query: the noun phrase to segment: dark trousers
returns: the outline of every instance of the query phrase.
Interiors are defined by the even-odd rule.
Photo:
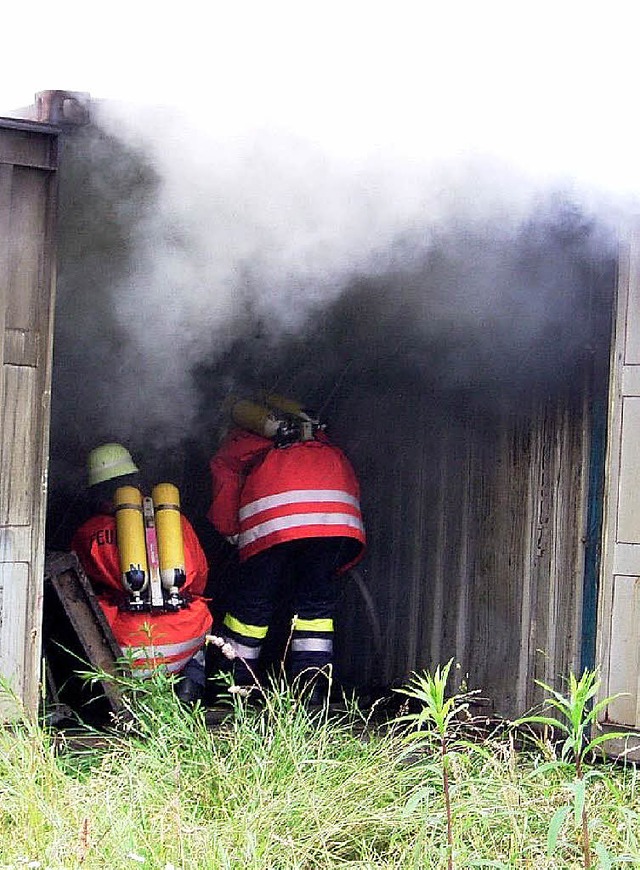
[[[333,621],[339,589],[338,568],[349,561],[354,542],[349,539],[335,537],[303,539],[280,544],[254,556],[241,565],[239,582],[232,593],[224,623],[224,633],[234,645],[238,654],[234,667],[234,674],[237,684],[252,684],[259,665],[263,645],[279,605],[290,601],[291,615],[296,617],[288,641],[288,670],[291,680],[306,672],[313,672],[333,662]]]

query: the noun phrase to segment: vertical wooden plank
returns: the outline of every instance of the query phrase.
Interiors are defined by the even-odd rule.
[[[6,313],[9,285],[9,266],[10,212],[12,177],[13,170],[11,166],[0,164],[0,368],[3,364],[4,358],[4,344]],[[3,378],[0,376],[0,431],[4,431],[3,419],[4,399],[4,387]]]
[[[38,446],[36,442],[37,409],[35,405],[36,385],[36,370],[30,367],[18,366],[4,366],[4,380],[3,436],[0,445],[0,468],[11,471],[0,478],[0,526],[26,526],[31,524],[34,501],[36,497],[35,484],[37,469]]]
[[[570,625],[571,634],[575,641],[572,645],[572,652],[566,651],[570,669],[576,673],[590,665],[584,659],[585,639],[592,630],[588,618],[584,619],[586,603],[591,585],[590,578],[590,567],[594,514],[598,501],[594,479],[595,451],[598,445],[598,436],[596,420],[598,404],[593,396],[589,396],[590,373],[585,366],[582,408],[583,425],[577,435],[577,445],[574,452],[579,459],[578,470],[573,472],[578,477],[581,504],[579,512],[580,528],[584,528],[584,534],[580,542],[578,556],[581,569],[582,582],[575,589],[576,601]],[[601,533],[598,525],[597,534]]]
[[[13,717],[21,708],[24,697],[25,677],[24,645],[26,630],[26,619],[25,602],[28,591],[28,577],[29,569],[27,564],[18,562],[0,563],[0,674],[7,680],[16,697],[0,693],[0,717],[4,719]]]
[[[407,494],[413,507],[414,525],[414,533],[409,552],[408,571],[409,576],[407,593],[408,605],[408,630],[405,670],[408,674],[415,666],[418,655],[418,647],[422,626],[422,604],[425,587],[424,556],[423,544],[427,495],[425,486],[427,457],[424,450],[416,456],[415,469],[415,488],[411,494]]]
[[[11,202],[11,223],[9,233],[9,291],[7,301],[6,328],[38,332],[42,305],[43,258],[45,245],[46,191],[48,173],[20,167],[14,169]]]
[[[608,712],[610,721],[620,723],[632,723],[637,721],[637,709],[639,701],[638,681],[640,673],[640,646],[637,641],[637,627],[640,623],[640,578],[619,575],[615,577],[613,593],[612,623],[615,627],[611,643],[611,660],[616,665],[610,669],[608,695],[620,695],[609,705]]]
[[[441,662],[442,632],[441,627],[443,622],[445,570],[446,532],[445,494],[449,491],[448,480],[449,470],[445,454],[445,439],[439,439],[439,447],[437,455],[439,473],[438,478],[438,492],[436,504],[437,517],[436,536],[433,543],[434,555],[434,569],[427,578],[430,587],[426,593],[433,596],[432,617],[430,628],[429,663],[432,668]]]
[[[42,614],[44,590],[45,537],[51,406],[51,386],[53,355],[54,320],[56,281],[56,261],[55,234],[57,219],[57,201],[58,181],[57,174],[49,172],[41,180],[41,204],[43,233],[40,257],[38,314],[37,321],[43,352],[39,362],[36,401],[37,408],[36,415],[39,436],[36,440],[35,459],[35,498],[32,517],[32,531],[33,549],[27,601],[26,623],[25,678],[24,698],[26,708],[34,715],[38,705],[42,648]]]
[[[640,443],[640,397],[630,396],[623,396],[622,403],[620,470],[618,493],[617,543],[640,544],[640,451],[637,447]]]
[[[384,541],[386,537],[393,545],[384,553],[379,553],[383,570],[380,578],[383,582],[379,587],[380,599],[385,617],[383,624],[383,642],[384,682],[391,682],[398,673],[403,674],[406,655],[407,626],[401,607],[406,601],[405,593],[406,581],[404,566],[406,542],[406,530],[409,513],[406,508],[406,467],[402,460],[403,453],[400,449],[393,460],[393,468],[388,469],[387,483],[389,496],[386,515],[382,515],[378,511],[378,520],[384,523],[378,534],[379,540]],[[402,595],[398,595],[395,589],[403,589]]]
[[[462,477],[459,536],[457,548],[458,556],[456,587],[455,650],[456,663],[462,667],[465,673],[468,669],[469,615],[473,583],[469,549],[469,541],[471,533],[471,495],[473,472],[472,447],[468,431],[465,431],[463,450]]]
[[[520,710],[526,710],[532,674],[532,652],[535,648],[534,580],[535,544],[533,533],[535,526],[537,503],[537,492],[540,472],[539,463],[539,451],[533,447],[537,444],[535,429],[529,434],[531,448],[526,452],[515,452],[513,459],[515,467],[525,464],[527,485],[522,507],[522,537],[523,555],[518,637],[519,641],[517,652],[516,702]],[[524,433],[520,435],[524,441]]]
[[[562,474],[564,446],[566,434],[564,424],[566,417],[563,409],[556,406],[553,410],[549,462],[548,549],[549,563],[546,608],[546,624],[542,648],[545,652],[545,682],[552,685],[556,682],[558,665],[557,626],[564,612],[561,586],[566,587],[573,585],[573,576],[569,583],[565,574],[560,580],[560,572],[555,568],[563,561],[567,529],[565,528],[562,508],[564,479]]]
[[[632,256],[629,262],[629,280],[626,288],[627,296],[624,306],[625,327],[623,335],[625,348],[621,349],[624,366],[640,365],[640,259],[637,250],[639,240],[637,232],[633,241]]]

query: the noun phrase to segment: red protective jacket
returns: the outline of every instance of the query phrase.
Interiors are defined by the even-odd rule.
[[[358,555],[341,569],[345,570],[361,560],[365,546],[365,535],[359,501],[359,485],[352,467],[345,454],[321,433],[313,440],[276,448],[271,440],[241,429],[233,429],[210,462],[213,496],[207,517],[224,537],[238,535],[240,562],[278,543],[312,537],[345,537],[354,539],[362,545]]]
[[[208,568],[205,554],[191,525],[185,517],[181,517],[185,560],[186,580],[181,590],[189,600],[188,605],[176,612],[148,612],[134,613],[119,608],[128,598],[122,586],[118,550],[116,542],[116,521],[113,515],[101,514],[88,519],[75,533],[71,545],[90,580],[117,642],[140,676],[147,676],[155,666],[165,665],[170,672],[179,672],[196,652],[204,646],[205,635],[211,631],[212,619],[207,602],[202,596],[207,582]]]

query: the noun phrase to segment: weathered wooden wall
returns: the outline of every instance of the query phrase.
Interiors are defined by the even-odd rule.
[[[370,546],[363,578],[375,604],[379,625],[370,617],[357,582],[349,584],[341,606],[339,636],[340,670],[355,684],[388,685],[402,681],[411,671],[434,667],[454,657],[458,683],[486,692],[498,714],[519,716],[541,697],[535,679],[558,685],[561,678],[580,665],[583,590],[591,436],[590,389],[585,382],[583,400],[534,400],[517,415],[495,416],[483,422],[471,414],[467,420],[433,419],[416,404],[414,425],[410,432],[389,432],[394,410],[372,418],[369,425],[379,425],[378,438],[398,445],[397,455],[388,455],[384,464],[371,467],[366,456],[353,456],[364,472],[364,499]],[[375,492],[388,493],[382,504]]]
[[[10,683],[17,697],[31,715],[37,708],[41,646],[42,590],[52,348],[52,326],[54,301],[57,140],[56,129],[40,124],[0,119],[0,588],[0,675]],[[4,695],[0,716],[6,716],[13,703]]]

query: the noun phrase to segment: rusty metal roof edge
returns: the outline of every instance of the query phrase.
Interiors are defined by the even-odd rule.
[[[62,131],[61,126],[49,123],[21,118],[17,118],[0,116],[0,129],[7,129],[28,132],[43,133],[55,135],[59,135]]]

